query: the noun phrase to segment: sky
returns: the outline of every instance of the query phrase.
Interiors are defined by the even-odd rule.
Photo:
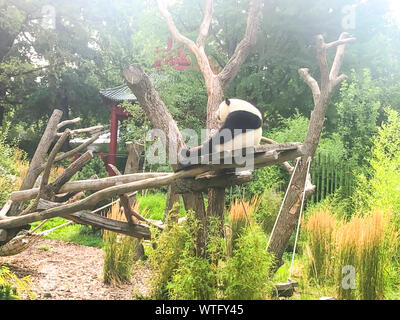
[[[392,12],[393,17],[397,20],[397,22],[400,26],[400,0],[389,0]]]

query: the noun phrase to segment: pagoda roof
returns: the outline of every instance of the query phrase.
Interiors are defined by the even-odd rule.
[[[124,84],[113,88],[109,88],[101,89],[99,91],[100,95],[104,98],[115,102],[124,102],[122,101],[136,102],[137,100],[136,96],[132,93],[130,89],[127,85]]]

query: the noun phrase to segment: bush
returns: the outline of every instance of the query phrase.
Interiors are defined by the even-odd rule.
[[[270,289],[269,271],[272,264],[272,258],[266,251],[266,239],[259,227],[253,225],[242,229],[241,235],[236,239],[232,257],[227,256],[225,250],[226,244],[224,239],[219,234],[219,221],[213,218],[209,220],[210,229],[207,247],[207,259],[196,255],[196,235],[198,231],[198,222],[194,217],[193,213],[189,212],[186,220],[181,226],[174,222],[168,222],[167,227],[156,240],[156,245],[150,248],[149,258],[153,270],[152,287],[152,298],[157,299],[266,299]],[[172,217],[170,221],[176,221]]]
[[[197,229],[197,222],[194,218],[194,215],[190,210],[187,215],[187,219],[182,226],[178,226],[176,214],[172,211],[168,217],[166,223],[166,229],[157,237],[153,246],[148,249],[150,249],[148,254],[151,267],[153,271],[153,276],[151,282],[152,297],[157,300],[164,300],[169,298],[169,284],[173,277],[175,270],[177,270],[179,266],[183,251],[194,250],[194,244],[193,239],[195,232]],[[190,256],[194,256],[193,251]]]
[[[11,146],[6,142],[6,133],[8,132],[3,132],[0,127],[0,207],[2,207],[10,196],[11,192],[17,190],[22,182],[22,179],[27,171],[28,165],[24,158],[26,157],[23,152],[18,149]]]
[[[373,141],[373,145],[372,154],[369,160],[371,170],[366,174],[360,174],[357,178],[357,186],[353,201],[354,199],[356,209],[365,211],[375,207],[386,209],[391,208],[396,216],[400,211],[400,194],[398,191],[400,188],[400,114],[397,112],[388,108],[385,110],[389,120],[378,129],[378,134]]]
[[[305,226],[308,236],[306,247],[307,256],[309,257],[308,272],[309,276],[314,277],[320,285],[331,276],[332,258],[333,254],[332,249],[333,232],[336,226],[337,218],[328,210],[320,210],[315,212],[309,217]]]
[[[242,234],[235,242],[232,258],[227,259],[225,267],[220,269],[220,277],[223,283],[222,298],[229,300],[256,300],[265,299],[270,295],[272,288],[272,284],[270,278],[270,272],[273,261],[272,255],[266,252],[267,240],[261,229],[257,226],[253,225],[246,228]]]
[[[99,156],[95,156],[87,163],[85,165],[80,171],[75,174],[72,180],[83,180],[88,179],[95,174],[100,178],[108,177],[108,173],[107,173],[105,165],[103,161]]]
[[[30,291],[30,285],[31,281],[29,276],[20,279],[5,266],[0,266],[0,300],[20,300],[22,295],[25,294],[27,298],[32,299],[36,296]]]
[[[256,221],[261,227],[265,233],[270,234],[278,214],[282,202],[283,196],[272,188],[266,188],[262,194],[259,198],[258,204],[256,209],[254,213],[254,217]]]
[[[139,244],[138,240],[129,236],[122,235],[109,231],[105,230],[103,234],[103,239],[104,243],[103,250],[104,254],[103,277],[105,283],[117,284],[129,281],[132,274],[136,249]],[[115,203],[112,207],[107,216],[112,219],[126,221],[124,216],[120,210],[119,203]]]

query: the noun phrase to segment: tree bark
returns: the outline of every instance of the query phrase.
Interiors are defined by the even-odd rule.
[[[175,39],[189,47],[195,56],[204,78],[208,96],[207,107],[207,128],[210,134],[219,127],[216,117],[216,112],[219,105],[223,99],[224,91],[234,79],[239,71],[242,64],[247,58],[256,42],[256,33],[260,18],[262,0],[251,0],[245,34],[243,38],[236,48],[234,53],[231,58],[219,74],[214,74],[211,68],[205,49],[206,40],[212,19],[213,9],[213,0],[205,0],[205,8],[202,22],[199,29],[199,34],[196,43],[190,39],[182,35],[176,27],[167,7],[166,2],[162,0],[157,0],[159,9],[165,20],[171,33]],[[225,202],[224,191],[217,189],[210,189],[208,193],[208,207],[204,217],[199,217],[200,221],[207,223],[208,216],[216,216],[221,217],[221,232],[223,232],[224,226],[224,206]],[[207,234],[206,223],[204,229]]]
[[[146,115],[150,121],[154,129],[160,129],[165,135],[166,140],[163,143],[167,152],[173,170],[176,171],[178,168],[177,162],[179,152],[185,145],[177,125],[146,74],[142,70],[139,66],[135,65],[124,70],[123,73],[126,83],[134,93]],[[186,210],[192,210],[196,212],[204,211],[204,200],[201,194],[196,194],[192,195],[188,194],[183,196]]]
[[[41,167],[44,162],[45,158],[50,147],[56,135],[57,130],[57,126],[62,116],[62,110],[55,109],[52,114],[50,118],[48,123],[29,166],[28,171],[21,185],[20,190],[24,190],[29,189],[33,187],[36,180],[42,171]],[[11,206],[10,210],[8,211],[7,216],[14,216],[19,214],[23,204],[14,202]],[[7,235],[4,240],[0,241],[0,245],[4,244],[14,237],[22,228],[15,228],[17,229],[7,230]],[[4,237],[4,231],[3,233],[3,239]]]
[[[304,68],[299,70],[299,74],[311,89],[314,103],[314,109],[311,114],[308,132],[304,143],[305,155],[303,155],[297,169],[294,173],[292,183],[289,187],[289,191],[274,231],[271,235],[268,251],[273,253],[276,259],[275,272],[282,263],[282,257],[291,236],[296,227],[300,212],[301,202],[301,197],[305,187],[307,168],[307,159],[313,157],[317,148],[322,130],[326,112],[330,102],[331,97],[338,86],[346,77],[345,75],[338,75],[343,59],[345,44],[356,40],[346,33],[342,33],[338,41],[326,44],[322,36],[316,36],[317,57],[320,69],[321,79],[321,85],[309,74],[309,70]],[[328,66],[326,56],[326,49],[330,48],[337,46],[336,55],[330,73]]]

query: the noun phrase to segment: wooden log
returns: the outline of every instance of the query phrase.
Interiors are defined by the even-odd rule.
[[[126,146],[128,151],[128,156],[125,167],[124,172],[125,174],[134,173],[138,172],[139,168],[139,163],[140,157],[142,153],[144,150],[144,145],[137,143],[130,142],[126,142]]]
[[[299,157],[305,152],[302,148],[302,144],[297,142],[292,143],[286,143],[266,145],[261,145],[245,149],[234,150],[211,154],[206,154],[188,159],[184,159],[181,155],[179,158],[178,170],[186,170],[207,165],[215,161],[214,165],[216,170],[221,169],[221,166],[226,167],[238,167],[242,166],[237,161],[243,161],[246,159],[254,159],[254,163],[260,164],[263,166],[270,165],[267,163],[272,160],[276,160],[279,158],[279,154],[293,156],[293,153],[299,153]]]
[[[34,212],[23,216],[11,217],[5,220],[0,220],[0,228],[6,228],[6,229],[27,224],[32,222],[55,217],[68,215],[76,212],[93,208],[95,205],[103,199],[108,198],[124,193],[129,193],[135,191],[151,188],[157,188],[169,184],[174,180],[181,177],[186,173],[180,172],[159,177],[151,178],[146,180],[133,182],[121,185],[113,186],[94,193],[86,198],[71,204],[66,204],[59,207],[49,209],[42,212]]]
[[[116,220],[107,218],[88,211],[81,211],[65,216],[65,218],[69,219],[79,224],[91,225],[95,227],[129,235],[138,238],[143,238],[147,239],[150,237],[150,233],[149,229],[145,226],[137,224],[138,228],[129,228],[125,225],[133,226],[131,224]],[[38,205],[38,211],[46,210],[62,206],[62,204],[42,199],[40,199]],[[120,222],[125,224],[114,223],[115,221]],[[95,216],[102,217],[99,219],[95,218]]]
[[[88,150],[68,167],[56,180],[49,185],[49,190],[52,194],[52,196],[57,193],[61,189],[63,185],[69,181],[78,171],[82,169],[85,164],[93,158],[93,152],[90,150]]]
[[[7,238],[7,234],[8,234],[6,230],[2,229],[0,229],[0,241],[5,241]]]
[[[129,224],[137,224],[138,222],[137,218],[134,215],[132,211],[132,205],[129,199],[129,195],[126,193],[119,195],[120,201],[121,204],[124,210],[124,214]],[[113,165],[112,164],[108,164],[108,165],[118,177],[122,175],[120,171]]]
[[[99,179],[95,179],[81,180],[65,183],[58,192],[63,193],[84,191],[89,190],[93,191],[100,190],[116,185],[118,183],[128,183],[156,177],[160,177],[170,175],[170,173],[138,173],[134,174],[110,177]],[[39,188],[33,188],[33,189],[21,191],[18,191],[11,193],[10,199],[14,201],[24,201],[36,198]]]
[[[59,129],[67,125],[70,125],[78,122],[81,121],[81,118],[79,117],[69,120],[66,120],[61,122],[57,125],[57,129]]]
[[[71,136],[83,133],[94,132],[99,131],[105,129],[106,126],[100,125],[96,126],[94,126],[86,128],[79,129],[73,130],[71,132]],[[57,136],[61,136],[63,134],[61,133],[57,133]]]
[[[82,210],[69,215],[64,217],[77,223],[82,224],[90,225],[99,228],[127,235],[133,237],[141,239],[150,240],[151,238],[151,234],[149,228],[146,226],[138,224],[130,224],[126,222],[116,220],[107,218],[97,214],[94,214],[88,211]]]
[[[208,188],[224,188],[232,186],[239,185],[246,183],[252,180],[252,174],[242,175],[229,174],[227,175],[221,175],[214,177],[210,179],[202,179],[198,180],[192,179],[181,179],[174,181],[171,185],[171,189],[173,193],[182,194],[186,193],[207,191]]]
[[[20,190],[25,190],[29,189],[33,187],[36,180],[42,171],[41,166],[44,161],[45,163],[45,158],[50,147],[56,135],[57,130],[57,126],[62,116],[62,110],[55,109],[52,114],[49,120],[45,130],[38,145],[31,161],[27,172],[23,180],[21,185]],[[7,213],[8,216],[14,216],[18,214],[22,208],[22,204],[13,202],[10,209]],[[13,229],[15,230],[2,231],[3,237],[7,233],[5,240],[0,240],[2,242],[6,242],[13,238],[21,229]]]
[[[27,173],[22,183],[20,190],[26,190],[32,188],[37,178],[42,171],[46,166],[45,164],[42,170],[42,165],[45,161],[45,158],[50,147],[55,137],[57,130],[57,126],[61,118],[62,114],[62,110],[55,109],[48,123],[32,159]],[[10,213],[10,215],[15,215],[19,212],[15,211]]]
[[[70,157],[74,155],[83,150],[99,138],[100,134],[97,134],[95,135],[87,141],[83,143],[77,147],[56,157],[54,161],[55,162],[57,162]],[[45,163],[41,165],[40,168],[41,171],[45,169],[46,165],[46,163]]]
[[[157,188],[169,184],[178,179],[188,177],[194,177],[204,172],[212,170],[224,168],[234,168],[238,166],[237,164],[223,165],[207,165],[189,170],[182,170],[178,172],[143,180],[110,187],[97,192],[84,199],[74,203],[65,205],[40,212],[35,212],[22,216],[0,221],[0,228],[10,228],[23,225],[29,223],[40,220],[51,218],[58,216],[64,216],[75,212],[93,208],[100,200],[117,195],[152,188]],[[292,156],[300,156],[303,152],[300,147],[295,150],[291,150],[280,153],[277,159],[272,155],[275,151],[268,152],[271,156],[267,160],[266,154],[262,154],[264,160],[264,166],[286,161],[289,153]],[[280,157],[281,154],[285,154],[286,156]],[[121,178],[125,176],[120,176],[117,178]]]
[[[170,185],[169,185],[167,193],[166,205],[164,211],[163,221],[167,221],[166,220],[172,209],[174,209],[174,213],[176,214],[179,213],[180,207],[180,196],[172,190],[173,188],[172,184]],[[175,204],[175,208],[174,206]]]
[[[12,200],[8,200],[5,204],[0,211],[0,217],[2,216],[6,216],[7,213],[11,207],[12,203]]]

